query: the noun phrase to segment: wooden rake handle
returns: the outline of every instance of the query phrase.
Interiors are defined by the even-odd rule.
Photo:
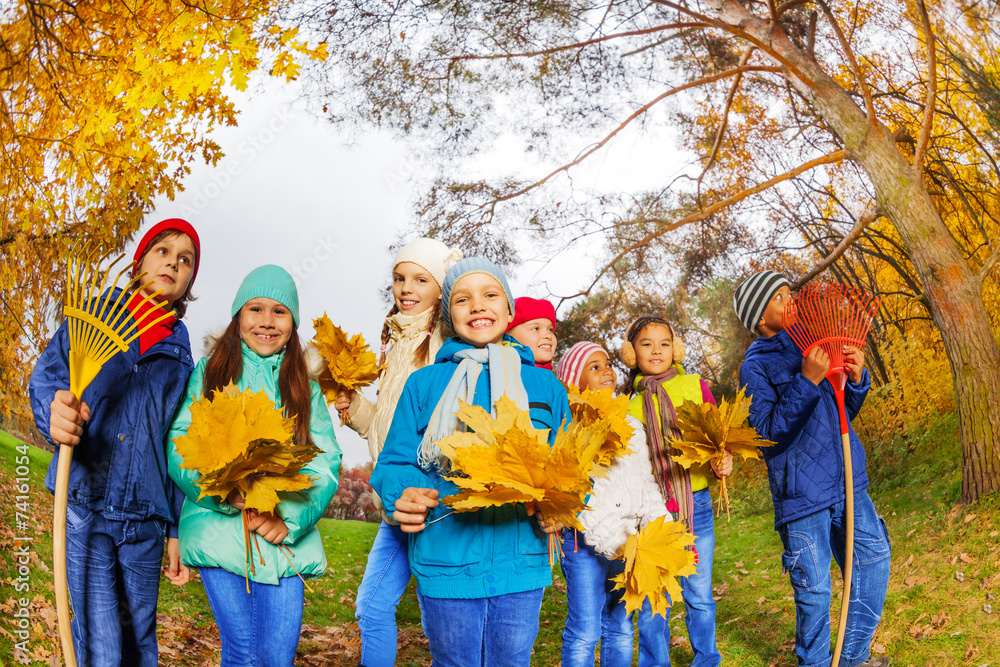
[[[846,527],[844,564],[843,573],[844,577],[843,592],[837,636],[831,667],[838,667],[844,643],[851,591],[853,568],[854,538],[854,498],[853,467],[849,431],[842,428],[842,447],[844,462],[845,486],[845,505]],[[843,395],[842,391],[837,393],[838,403],[842,424],[846,422],[846,412],[843,401]]]
[[[71,630],[70,605],[68,590],[66,548],[67,508],[70,471],[73,455],[73,447],[68,445],[60,445],[55,491],[53,523],[53,553],[54,587],[59,631],[65,666],[76,667],[77,665]]]

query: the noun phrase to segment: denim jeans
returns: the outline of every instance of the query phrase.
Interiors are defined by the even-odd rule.
[[[609,561],[584,541],[583,536],[570,529],[563,531],[561,568],[567,585],[567,616],[562,638],[562,667],[594,666],[596,643],[601,642],[600,661],[601,667],[630,667],[633,649],[633,627],[619,593],[612,593],[614,584],[609,580],[624,570],[624,560]]]
[[[221,641],[221,667],[289,667],[293,665],[301,632],[303,608],[303,584],[298,576],[280,578],[278,586],[250,581],[250,594],[246,589],[246,580],[243,574],[235,574],[220,568],[200,568],[199,572],[220,633]]]
[[[800,667],[828,667],[832,659],[830,648],[831,554],[842,570],[845,551],[846,526],[844,501],[829,508],[786,523],[778,531],[785,549],[782,558],[783,569],[789,573],[796,603],[796,653]],[[890,572],[891,549],[884,521],[879,517],[867,490],[855,493],[855,530],[853,568],[850,602],[840,667],[851,667],[863,663],[869,656],[869,644],[880,620],[885,600]]]
[[[718,667],[721,663],[721,656],[717,649],[715,628],[716,606],[712,596],[712,571],[715,543],[713,514],[711,496],[708,488],[694,492],[693,530],[696,536],[695,545],[698,555],[697,574],[679,579],[685,608],[685,622],[694,656],[690,667]],[[639,629],[639,667],[669,667],[670,631],[669,624],[670,612],[668,608],[666,618],[653,614],[647,599],[637,614],[637,622]]]
[[[425,634],[429,641],[433,667],[529,667],[531,660],[531,651],[538,632],[539,620],[544,588],[523,592],[505,594],[487,598],[455,599],[421,597],[422,619]]]
[[[165,522],[155,519],[143,521],[111,520],[78,505],[69,504],[67,508],[67,581],[74,614],[72,631],[77,659],[80,665],[95,667],[127,665],[141,667],[156,667],[158,660],[156,633],[156,610],[166,527]]]
[[[369,554],[363,578],[357,593],[356,611],[362,644],[360,663],[365,667],[391,667],[395,664],[397,649],[396,609],[411,577],[407,553],[408,537],[399,527],[384,522],[380,525]]]

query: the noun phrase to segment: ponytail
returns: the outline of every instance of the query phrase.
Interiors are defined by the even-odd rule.
[[[429,319],[425,337],[418,347],[415,352],[415,357],[418,367],[424,367],[434,360],[429,359],[431,341],[435,329],[441,317],[442,310],[440,306],[435,307]]]

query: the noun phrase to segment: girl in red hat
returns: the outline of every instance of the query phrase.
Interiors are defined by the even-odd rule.
[[[555,309],[548,300],[520,297],[515,300],[515,314],[507,329],[507,333],[521,343],[531,349],[537,367],[553,370],[552,361],[557,342]]]
[[[127,300],[127,309],[137,321],[152,305],[142,303],[143,297],[162,290],[154,301],[175,315],[142,334],[137,343],[110,359],[79,398],[69,392],[69,337],[65,321],[38,360],[30,381],[30,398],[38,431],[57,448],[44,483],[53,492],[60,445],[74,446],[67,511],[67,576],[74,617],[72,628],[77,659],[81,665],[157,665],[156,608],[165,539],[170,563],[163,573],[177,586],[187,582],[190,572],[180,563],[176,528],[183,497],[167,475],[165,437],[193,366],[187,330],[182,321],[198,266],[201,246],[196,232],[187,221],[172,218],[156,225],[144,235],[136,250],[133,276],[145,272],[142,283],[150,283]],[[114,286],[99,298],[114,304],[121,289]]]

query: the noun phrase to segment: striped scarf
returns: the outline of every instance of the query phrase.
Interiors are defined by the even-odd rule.
[[[643,397],[643,413],[646,423],[646,434],[650,457],[656,479],[665,500],[667,510],[678,514],[691,531],[693,511],[693,496],[690,473],[671,459],[668,446],[665,442],[665,437],[680,438],[675,409],[664,385],[678,375],[676,368],[672,367],[663,373],[651,376],[643,376],[638,384],[638,388]],[[658,417],[656,406],[657,402],[660,408]]]
[[[478,379],[485,365],[489,380],[489,403],[491,414],[496,415],[495,401],[505,394],[522,410],[528,409],[528,397],[521,378],[521,357],[514,348],[504,344],[490,344],[483,348],[466,348],[455,353],[451,359],[458,361],[458,366],[432,414],[421,443],[417,458],[418,465],[427,472],[434,470],[442,473],[449,470],[450,462],[442,453],[436,442],[460,429],[459,419],[454,415],[459,409],[459,400],[473,404]]]

